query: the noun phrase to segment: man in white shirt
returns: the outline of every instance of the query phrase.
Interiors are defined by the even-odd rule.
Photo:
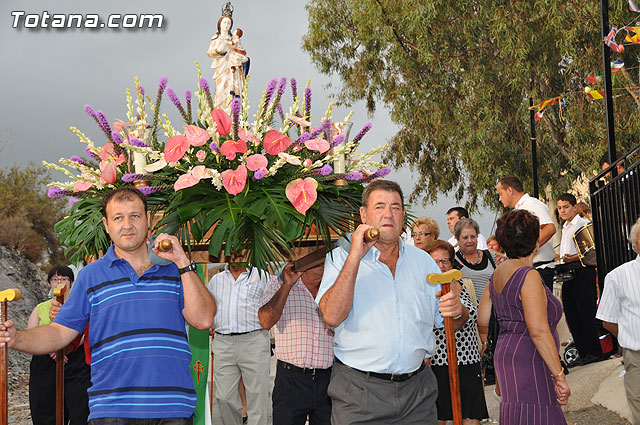
[[[617,337],[620,345],[623,349],[625,371],[624,382],[627,399],[633,418],[633,423],[640,423],[640,254],[634,259],[621,265],[607,274],[605,278],[604,288],[597,314],[597,318],[603,320],[603,326]],[[640,217],[629,231],[629,240],[635,252],[640,253]]]
[[[457,206],[450,208],[447,212],[447,225],[450,232],[454,235],[448,241],[454,248],[456,252],[459,250],[458,242],[455,236],[455,224],[459,221],[464,218],[470,218],[468,211],[462,207]],[[480,233],[478,233],[477,238],[477,249],[482,250],[488,249],[485,237]]]
[[[577,263],[579,259],[573,239],[574,234],[581,228],[590,222],[577,214],[576,205],[577,201],[574,195],[567,193],[562,193],[557,200],[557,206],[559,215],[565,222],[563,226],[560,250],[560,256],[565,264],[574,263],[577,267],[573,269],[574,278],[563,282],[561,295],[566,321],[580,355],[579,362],[568,366],[582,365],[601,360],[602,354],[599,338],[600,336],[596,319],[597,297],[596,273],[594,268],[588,267],[582,267]]]
[[[268,274],[259,272],[256,268],[246,268],[241,262],[239,256],[232,256],[231,261],[225,269],[212,277],[208,285],[209,291],[215,299],[218,309],[215,316],[213,327],[215,334],[211,348],[214,355],[214,394],[220,410],[224,425],[241,425],[243,420],[241,414],[242,404],[237,384],[242,376],[246,391],[248,423],[255,425],[267,425],[268,417],[270,381],[269,377],[270,357],[270,348],[269,331],[262,328],[258,314],[268,282]]]
[[[539,247],[539,252],[533,257],[534,266],[541,276],[542,280],[549,289],[553,291],[554,263],[555,252],[553,246],[552,238],[556,231],[547,206],[539,200],[530,196],[524,192],[521,181],[517,177],[509,176],[501,179],[497,185],[497,192],[501,203],[507,208],[522,209],[527,210],[533,214],[539,219],[540,225],[540,231],[538,243]]]

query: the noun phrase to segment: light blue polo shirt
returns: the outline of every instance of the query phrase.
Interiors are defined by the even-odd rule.
[[[443,319],[438,309],[440,300],[435,295],[441,285],[433,286],[426,281],[428,273],[440,273],[440,269],[432,258],[424,251],[400,240],[399,256],[396,266],[395,279],[388,267],[379,261],[380,251],[374,246],[365,254],[360,263],[356,280],[353,304],[348,316],[335,330],[334,347],[335,356],[345,364],[357,369],[381,373],[407,373],[417,370],[425,357],[429,357],[435,351],[434,327],[443,327]],[[327,254],[323,277],[316,299],[317,304],[335,282],[349,254],[344,248],[339,247]]]

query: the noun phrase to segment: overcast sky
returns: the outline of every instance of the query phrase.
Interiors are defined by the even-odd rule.
[[[134,88],[134,77],[138,76],[147,93],[154,93],[161,76],[168,76],[168,85],[183,99],[185,89],[196,90],[197,76],[194,62],[199,61],[205,76],[212,78],[211,60],[205,55],[224,1],[114,0],[106,1],[84,0],[31,1],[1,0],[0,5],[0,50],[2,61],[0,84],[0,142],[4,147],[0,154],[0,166],[57,161],[61,157],[83,154],[84,146],[68,128],[76,126],[101,146],[106,140],[93,121],[84,112],[85,103],[104,112],[111,123],[117,118],[126,119],[125,88]],[[302,38],[307,29],[307,15],[302,1],[266,0],[235,0],[234,28],[243,28],[242,42],[251,60],[249,97],[252,117],[261,94],[271,78],[278,77],[296,78],[300,88],[310,77],[313,91],[312,120],[315,124],[322,117],[331,96],[340,86],[339,80],[319,74],[300,47]],[[39,15],[39,25],[45,10],[50,14],[97,14],[105,21],[113,14],[163,14],[162,29],[82,29],[24,28],[36,21],[35,17],[26,19],[26,15]],[[373,127],[357,151],[362,152],[389,141],[397,130],[381,104],[375,116],[368,117],[363,104],[355,104],[353,119],[355,133],[368,121],[373,121]],[[447,239],[450,235],[446,226],[446,210],[455,204],[453,198],[441,195],[436,205],[411,207],[414,214],[433,216],[440,225],[442,238]],[[407,194],[412,190],[414,177],[409,169],[395,170],[388,178],[399,182]],[[494,212],[485,211],[473,217],[479,221],[482,233],[489,236],[495,219]],[[165,95],[163,111],[168,112],[177,126],[180,121]],[[348,108],[337,108],[334,119],[343,119]],[[282,99],[286,111],[291,103],[290,89]],[[18,28],[12,28],[17,18]]]

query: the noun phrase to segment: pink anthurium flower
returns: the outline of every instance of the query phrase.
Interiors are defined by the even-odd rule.
[[[126,161],[124,154],[116,155],[115,149],[114,147],[114,143],[108,142],[103,147],[99,154],[101,161],[115,161],[116,166]]]
[[[102,183],[111,184],[115,183],[117,175],[116,163],[112,161],[100,161],[101,178],[100,179]]]
[[[291,145],[292,141],[289,137],[280,132],[276,130],[271,130],[267,132],[264,138],[263,145],[266,152],[271,155],[276,155],[284,151]]]
[[[168,139],[165,145],[164,157],[165,161],[170,162],[176,162],[180,160],[184,155],[190,146],[190,144],[186,136],[181,135],[177,135]]]
[[[311,125],[311,123],[303,118],[291,115],[287,115],[287,118],[294,123],[298,125],[306,127],[310,127]]]
[[[251,131],[241,128],[238,131],[238,136],[240,140],[244,140],[246,142],[251,142],[255,145],[261,144],[260,143],[260,139],[255,137],[253,137],[253,133]]]
[[[200,165],[193,168],[189,173],[181,175],[174,184],[174,190],[177,191],[189,187],[196,185],[202,178],[206,178],[207,170],[205,166]]]
[[[288,183],[286,187],[286,196],[300,214],[305,214],[308,209],[314,204],[317,198],[317,193],[316,189],[318,185],[318,181],[308,176],[307,178],[294,180]]]
[[[247,167],[250,171],[257,171],[258,169],[265,168],[268,164],[268,160],[264,155],[260,154],[255,154],[249,156],[246,161]]]
[[[223,185],[229,194],[236,195],[241,192],[244,188],[246,184],[247,176],[247,170],[244,165],[240,165],[236,170],[230,169],[223,171],[221,175],[223,181]]]
[[[116,120],[116,121],[112,123],[113,130],[119,132],[121,132],[123,129],[125,127],[132,124],[131,122],[124,122],[120,120]]]
[[[214,123],[216,123],[216,130],[220,135],[225,136],[229,134],[232,125],[232,121],[230,117],[224,110],[218,109],[214,109],[211,113],[212,118]]]
[[[325,140],[320,138],[316,139],[312,139],[305,142],[305,145],[308,149],[317,151],[321,153],[327,152],[330,148],[330,144]]]
[[[86,181],[82,180],[78,180],[75,184],[73,189],[73,193],[86,191],[88,189],[93,186],[93,183]]]
[[[310,168],[313,164],[313,160],[312,162],[311,159],[308,158],[304,160],[303,164],[306,168]]]
[[[226,157],[227,159],[231,161],[235,159],[237,153],[247,153],[247,146],[245,141],[240,140],[238,141],[228,141],[224,142],[220,148],[220,153]]]
[[[289,154],[282,152],[278,154],[279,157],[283,159],[288,163],[294,165],[301,165],[302,163],[301,159],[299,157]]]
[[[187,125],[185,128],[185,135],[191,146],[201,146],[205,144],[209,140],[210,136],[206,130],[194,125]]]
[[[154,172],[158,171],[162,169],[168,165],[166,160],[165,162],[164,158],[159,160],[153,163],[149,164],[144,167],[145,172]]]

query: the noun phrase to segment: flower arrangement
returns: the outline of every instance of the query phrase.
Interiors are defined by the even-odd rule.
[[[213,107],[211,91],[198,66],[198,89],[194,92],[186,90],[183,103],[162,76],[154,100],[135,78],[135,99],[128,88],[126,121],[116,120],[110,124],[103,112],[86,105],[85,110],[106,136],[107,142],[100,147],[76,128],[70,128],[85,145],[86,158],[75,156],[59,159],[60,165],[43,162],[46,166],[65,173],[71,181],[49,183],[49,197],[70,196],[74,202],[70,215],[55,226],[72,262],[99,255],[111,244],[101,224],[101,196],[113,188],[134,184],[144,193],[153,212],[162,211],[163,217],[152,230],[177,234],[182,242],[190,247],[191,237],[196,243],[207,242],[210,255],[217,256],[223,251],[227,255],[245,250],[248,262],[265,271],[271,262],[283,260],[297,241],[315,231],[317,238],[328,244],[331,238],[330,232],[344,233],[358,216],[363,183],[388,174],[389,169],[371,158],[387,147],[382,145],[361,156],[354,153],[360,141],[372,126],[368,122],[351,141],[346,138],[352,112],[342,121],[332,122],[333,103],[329,106],[319,126],[311,125],[311,92],[308,81],[302,97],[298,96],[296,80],[290,80],[293,102],[286,114],[281,104],[287,87],[286,78],[272,80],[262,95],[252,123],[248,122],[249,109],[247,83],[242,97],[233,99],[230,114]],[[166,113],[161,113],[162,100],[166,93],[184,122],[180,129],[174,128]]]

